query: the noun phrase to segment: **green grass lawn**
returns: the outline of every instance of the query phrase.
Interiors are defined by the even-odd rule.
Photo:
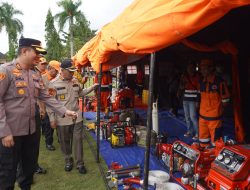
[[[63,156],[60,150],[59,144],[57,142],[57,137],[55,136],[54,140],[54,144],[57,150],[53,151],[49,151],[45,148],[44,137],[41,138],[41,142],[39,160],[39,164],[47,170],[47,174],[43,175],[35,175],[34,180],[34,185],[32,186],[32,190],[94,190],[105,190],[105,185],[97,165],[95,158],[92,153],[85,138],[84,141],[84,160],[87,170],[87,174],[79,174],[75,167],[71,172],[64,172],[64,161]],[[95,146],[95,142],[93,138],[87,133],[87,137]],[[102,165],[106,172],[107,168],[103,160],[101,159]]]

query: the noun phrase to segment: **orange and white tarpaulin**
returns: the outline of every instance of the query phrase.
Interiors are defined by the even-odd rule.
[[[125,9],[117,18],[110,23],[104,26],[98,34],[99,38],[96,38],[94,44],[90,49],[88,48],[87,58],[91,63],[94,69],[97,71],[99,70],[99,64],[103,62],[104,69],[112,68],[112,64],[117,62],[111,60],[113,54],[125,52],[124,57],[130,57],[126,54],[143,54],[155,52],[163,48],[170,46],[208,26],[222,17],[232,9],[242,6],[250,4],[250,0],[135,0],[132,4]],[[83,63],[86,61],[83,61],[76,59],[78,63]],[[110,64],[107,68],[107,64]]]

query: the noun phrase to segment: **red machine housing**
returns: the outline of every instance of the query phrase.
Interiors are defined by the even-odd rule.
[[[129,89],[123,89],[119,90],[115,98],[115,102],[112,105],[113,112],[114,111],[120,109],[133,108],[134,106],[134,95],[135,97],[133,90]]]
[[[127,145],[131,145],[135,143],[135,134],[133,132],[131,127],[125,127],[125,144]]]
[[[172,154],[170,164],[170,172],[171,176],[187,189],[192,189],[197,188],[195,189],[201,190],[206,189],[206,185],[205,180],[209,172],[212,163],[216,157],[215,154],[215,148],[206,149],[202,150],[199,149],[199,146],[195,145],[190,146],[187,144],[181,141],[176,141],[173,143],[172,150]],[[176,173],[181,173],[181,176],[176,175]]]
[[[235,145],[231,146],[226,146],[221,150],[219,154],[214,161],[211,166],[211,169],[206,180],[207,181],[207,185],[209,189],[216,190],[250,190],[250,145]]]

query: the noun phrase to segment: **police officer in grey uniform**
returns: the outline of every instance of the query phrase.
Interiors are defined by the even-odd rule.
[[[97,85],[93,85],[93,86],[86,89],[82,90],[81,86],[77,79],[73,77],[74,73],[76,69],[73,65],[71,59],[67,59],[61,62],[61,74],[51,81],[49,85],[49,89],[54,92],[55,97],[61,102],[65,105],[65,107],[78,113],[78,117],[76,121],[69,120],[62,118],[58,115],[52,112],[48,113],[50,120],[52,128],[57,127],[58,134],[62,153],[63,153],[65,160],[65,168],[64,166],[65,171],[71,171],[73,167],[72,148],[72,142],[73,144],[74,157],[76,162],[76,167],[81,174],[86,174],[86,169],[84,165],[83,158],[83,142],[82,132],[83,128],[82,124],[83,120],[79,106],[79,97],[84,96],[94,90]]]
[[[51,97],[45,89],[40,76],[37,73],[30,69],[38,60],[40,58],[40,54],[44,54],[47,52],[40,46],[41,42],[37,40],[28,38],[23,38],[19,40],[18,58],[12,62],[0,66],[0,145],[0,190],[10,190],[14,189],[14,185],[16,180],[17,168],[18,163],[22,170],[22,174],[17,180],[21,189],[23,190],[27,190],[31,189],[31,185],[33,178],[35,167],[36,136],[35,133],[35,104],[37,98],[57,113],[59,117],[69,116],[72,117],[77,117],[77,113],[67,109],[53,97]]]

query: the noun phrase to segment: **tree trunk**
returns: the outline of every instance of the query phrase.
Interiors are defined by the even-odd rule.
[[[73,27],[73,17],[71,17],[69,21],[70,23],[69,22],[70,32],[70,56],[73,57],[74,53],[74,49],[73,34],[73,29],[72,31]]]

